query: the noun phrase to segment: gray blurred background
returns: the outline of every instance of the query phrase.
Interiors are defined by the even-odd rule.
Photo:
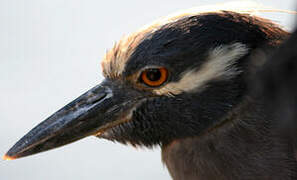
[[[102,80],[100,61],[107,49],[111,47],[121,36],[133,31],[157,18],[179,10],[202,5],[225,2],[224,0],[199,0],[183,1],[179,0],[121,1],[112,0],[106,1],[88,0],[0,0],[0,135],[0,154],[3,155],[13,144],[33,127],[57,110]],[[68,179],[74,180],[89,179],[116,179],[145,180],[160,179],[169,180],[170,176],[161,161],[159,147],[153,150],[139,149],[98,139],[94,137],[89,137],[73,144],[47,152],[14,161],[8,161],[0,160],[0,180],[45,180]],[[293,15],[277,13],[266,13],[262,15],[280,23],[288,29],[293,29]],[[295,10],[295,0],[257,0],[259,2],[272,7],[290,10]]]

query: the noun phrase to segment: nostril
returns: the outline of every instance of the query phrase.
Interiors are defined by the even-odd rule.
[[[102,92],[94,94],[92,93],[87,100],[87,103],[90,104],[95,104],[103,100],[107,95],[107,93],[105,92]]]
[[[112,95],[112,91],[108,88],[104,89],[101,87],[100,86],[100,90],[96,89],[94,91],[90,91],[88,95],[87,102],[89,104],[95,104],[100,102],[104,100],[105,99],[110,98]]]
[[[94,98],[93,104],[95,104],[101,101],[107,97],[107,93],[103,94],[104,95],[97,97],[95,100]]]

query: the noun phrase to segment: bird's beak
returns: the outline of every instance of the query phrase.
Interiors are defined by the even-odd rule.
[[[94,135],[112,127],[125,121],[125,118],[122,118],[129,109],[133,106],[133,102],[137,101],[137,92],[132,92],[133,90],[121,87],[123,88],[104,82],[99,85],[86,92],[75,100],[64,107],[42,122],[34,128],[16,143],[6,154],[2,159],[10,160],[34,154],[61,146],[78,140],[90,135]]]

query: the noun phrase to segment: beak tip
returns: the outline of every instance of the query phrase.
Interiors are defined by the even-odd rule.
[[[9,156],[6,154],[1,158],[4,160],[13,160],[17,158],[10,156]]]

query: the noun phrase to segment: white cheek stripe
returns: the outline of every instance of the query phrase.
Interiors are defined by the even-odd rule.
[[[201,90],[205,84],[211,80],[216,79],[228,79],[233,77],[239,74],[240,70],[233,66],[236,61],[248,53],[248,48],[244,44],[238,43],[234,43],[234,44],[222,46],[219,46],[211,50],[209,54],[208,59],[204,65],[198,70],[193,69],[188,71],[183,74],[181,79],[177,82],[172,82],[167,84],[159,89],[154,90],[155,93],[159,95],[175,95],[179,94],[183,92],[187,92],[195,90]]]

